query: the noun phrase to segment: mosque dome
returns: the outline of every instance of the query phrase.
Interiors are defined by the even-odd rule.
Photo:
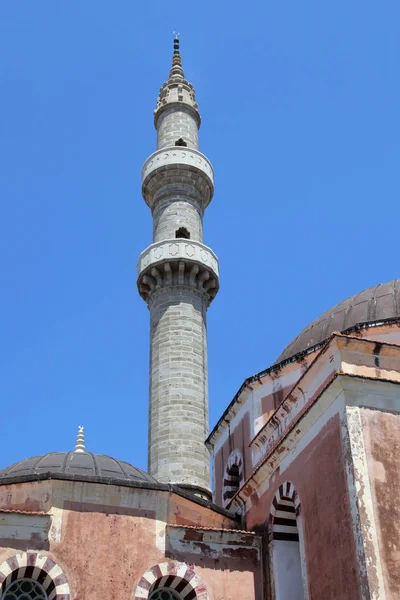
[[[300,353],[306,352],[321,344],[328,339],[333,332],[350,332],[360,326],[364,326],[386,322],[400,321],[400,279],[396,279],[390,282],[381,284],[367,289],[343,301],[324,313],[310,324],[289,344],[278,358],[274,364],[282,362]]]
[[[26,459],[12,465],[0,471],[0,484],[43,479],[54,479],[111,483],[118,485],[132,485],[155,484],[159,483],[152,476],[126,462],[114,459],[110,456],[88,452],[74,452],[54,452]]]

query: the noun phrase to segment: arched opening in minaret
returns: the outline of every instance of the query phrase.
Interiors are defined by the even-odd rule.
[[[180,146],[187,147],[187,143],[182,139],[184,138],[179,138],[177,141],[176,139],[175,146]]]
[[[177,230],[176,229],[175,236],[177,238],[190,239],[190,232],[184,227],[182,227]]]

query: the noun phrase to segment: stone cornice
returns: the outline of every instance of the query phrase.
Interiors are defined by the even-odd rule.
[[[155,243],[148,247],[140,256],[137,267],[138,271],[138,286],[140,295],[147,302],[151,302],[160,291],[166,288],[190,289],[205,298],[208,305],[214,299],[219,287],[219,276],[218,259],[211,249],[198,242],[194,241],[173,239]]]

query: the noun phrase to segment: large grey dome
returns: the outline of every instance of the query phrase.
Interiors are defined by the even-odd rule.
[[[335,331],[343,332],[351,329],[361,324],[374,323],[391,320],[400,320],[400,278],[395,280],[369,288],[345,300],[329,310],[309,325],[290,343],[279,357],[275,364],[279,363],[322,343]]]
[[[50,478],[79,480],[84,481],[93,481],[120,484],[157,484],[156,480],[150,475],[126,462],[118,460],[108,456],[86,452],[54,452],[39,456],[32,457],[14,464],[0,471],[0,485],[7,482]]]

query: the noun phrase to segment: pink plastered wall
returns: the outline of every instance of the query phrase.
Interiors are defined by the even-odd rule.
[[[256,531],[264,531],[267,527],[273,499],[280,485],[288,481],[293,484],[300,499],[300,516],[302,529],[304,536],[304,547],[310,598],[331,598],[355,600],[361,598],[358,568],[346,478],[339,416],[336,415],[295,459],[283,473],[276,471],[271,479],[269,489],[259,498],[254,494],[252,507],[247,514],[247,527]]]
[[[361,409],[361,415],[363,428],[365,449],[374,510],[375,524],[382,572],[386,596],[386,600],[397,600],[400,596],[400,573],[399,569],[400,559],[400,491],[400,415],[371,409]]]

